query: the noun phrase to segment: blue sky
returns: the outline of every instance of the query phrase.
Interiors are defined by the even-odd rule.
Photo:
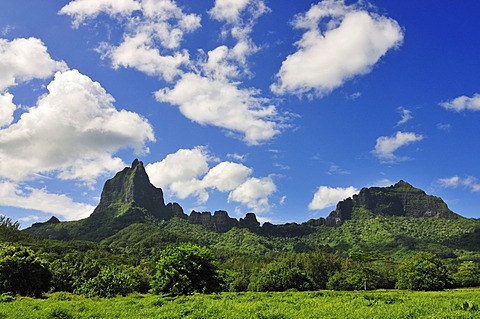
[[[87,217],[98,203],[104,181],[139,157],[144,163],[153,184],[164,189],[166,202],[179,202],[186,212],[225,210],[237,218],[254,211],[260,220],[281,223],[327,216],[337,202],[358,192],[362,187],[391,185],[402,179],[446,201],[450,208],[463,216],[479,218],[480,172],[477,165],[480,153],[480,90],[478,78],[480,71],[480,19],[480,4],[477,0],[454,1],[305,1],[227,0],[205,1],[141,0],[76,0],[72,1],[20,0],[0,2],[0,213],[20,222],[23,228],[54,215],[65,221]]]

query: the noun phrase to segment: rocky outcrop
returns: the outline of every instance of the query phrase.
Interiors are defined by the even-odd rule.
[[[358,194],[338,203],[336,209],[330,213],[325,222],[326,226],[339,226],[346,220],[351,219],[356,208],[364,208],[374,215],[389,216],[420,217],[445,218],[448,219],[461,217],[449,209],[445,202],[441,198],[426,194],[423,190],[414,187],[402,180],[392,186],[388,187],[379,187],[363,188]]]
[[[90,217],[94,219],[98,217],[102,219],[129,218],[134,218],[138,217],[140,221],[145,218],[151,217],[157,219],[166,220],[174,216],[173,205],[168,207],[165,204],[162,189],[156,187],[151,184],[142,162],[135,159],[130,167],[127,167],[105,183],[101,196],[100,202]]]
[[[234,227],[238,227],[239,223],[237,219],[229,217],[228,212],[221,210],[223,211],[216,211],[213,215],[209,212],[202,212],[202,213],[194,211],[193,210],[187,219],[189,223],[194,224],[198,224],[202,225],[208,229],[219,233],[223,233],[228,231]]]
[[[32,227],[40,227],[46,225],[52,225],[59,224],[60,222],[60,221],[57,217],[53,216],[50,219],[45,222],[39,222],[32,224]]]
[[[252,231],[253,232],[259,232],[260,228],[260,224],[257,219],[255,214],[253,213],[247,213],[245,217],[240,219],[238,224],[239,228],[246,228]]]

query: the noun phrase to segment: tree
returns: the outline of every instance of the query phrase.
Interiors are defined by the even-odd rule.
[[[253,277],[248,288],[249,290],[258,291],[284,291],[289,289],[308,290],[312,288],[312,284],[306,273],[297,267],[288,264],[287,260],[281,260],[272,262],[262,269],[256,274]]]
[[[4,244],[0,244],[0,293],[8,292],[21,295],[39,297],[44,292],[48,291],[50,287],[50,283],[51,275],[48,269],[45,261],[38,256],[31,250],[24,247]]]
[[[301,268],[311,281],[314,289],[325,289],[329,278],[337,271],[341,268],[341,263],[338,255],[326,251],[319,250],[311,252],[298,255],[300,269]]]
[[[329,279],[327,283],[327,288],[333,290],[341,290],[345,291],[358,290],[364,289],[364,274],[357,269],[344,269],[344,270],[337,272],[332,276]]]
[[[384,258],[379,251],[366,252],[361,250],[350,253],[350,258],[357,264],[356,268],[360,271],[361,275],[363,278],[363,289],[365,290],[369,289],[369,282],[370,282],[379,277],[377,273],[373,268],[373,262],[380,260]]]
[[[85,282],[77,291],[89,297],[96,296],[106,298],[110,298],[119,295],[124,296],[135,291],[140,291],[142,285],[144,285],[141,275],[136,268],[125,266],[108,266],[100,271],[97,276],[94,277]]]
[[[19,229],[20,225],[18,221],[13,222],[11,219],[5,216],[0,214],[0,240],[3,241],[8,241],[10,242],[17,241],[21,236],[22,235]]]
[[[472,261],[465,261],[460,264],[457,272],[453,276],[456,285],[463,287],[472,287],[480,285],[480,270],[477,264]]]
[[[196,292],[205,293],[219,292],[221,288],[221,281],[219,273],[215,264],[213,254],[208,248],[189,243],[184,243],[177,247],[169,247],[163,251],[157,263],[157,270],[154,278],[151,284],[152,292],[156,294],[179,295],[184,295]]]
[[[443,290],[450,281],[448,270],[439,258],[434,254],[426,252],[420,252],[406,260],[399,266],[397,274],[398,282],[397,280],[396,288],[400,289],[421,290]]]

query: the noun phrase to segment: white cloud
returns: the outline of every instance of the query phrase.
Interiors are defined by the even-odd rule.
[[[231,154],[227,154],[227,157],[232,159],[236,161],[243,162],[245,162],[247,160],[248,154],[242,154],[235,153]]]
[[[179,69],[189,63],[189,54],[184,50],[178,50],[185,33],[193,32],[200,27],[200,16],[193,14],[186,14],[173,0],[147,0],[139,1],[125,0],[121,1],[111,0],[76,0],[61,9],[59,13],[71,16],[76,27],[87,18],[94,18],[101,13],[105,13],[113,18],[117,18],[125,27],[123,31],[123,41],[119,44],[101,43],[97,50],[105,58],[111,59],[113,68],[126,67],[134,68],[151,76],[159,76],[170,82],[183,72]]]
[[[208,164],[209,156],[207,150],[202,147],[197,147],[193,149],[179,149],[176,153],[167,155],[162,161],[146,165],[145,167],[151,181],[155,186],[168,189],[181,199],[191,196],[197,196],[200,202],[205,202],[208,198],[208,194],[201,185],[199,178],[208,172],[209,168]]]
[[[297,16],[294,22],[294,27],[307,30],[296,44],[298,48],[296,52],[288,56],[283,62],[280,70],[277,75],[277,81],[270,87],[275,94],[299,94],[312,93],[319,96],[325,95],[355,76],[368,73],[372,68],[387,51],[400,45],[403,40],[403,34],[401,28],[395,20],[372,13],[353,6],[346,6],[343,1],[331,0],[325,0],[311,7],[307,13]],[[321,30],[319,24],[323,26],[325,30]]]
[[[250,0],[215,0],[215,4],[213,8],[209,12],[212,17],[217,20],[221,21],[225,21],[231,23],[237,22],[240,18],[241,13],[249,4]]]
[[[39,39],[33,38],[19,38],[11,41],[4,39],[0,39],[0,93],[6,89],[19,83],[28,81],[34,79],[46,79],[52,76],[54,72],[68,69],[66,65],[62,60],[61,62],[53,60],[48,53],[46,47]]]
[[[259,97],[257,91],[253,89],[240,89],[236,83],[212,79],[188,72],[178,81],[173,89],[165,88],[155,93],[158,101],[177,105],[184,116],[202,125],[212,125],[242,134],[245,142],[251,145],[256,145],[271,139],[280,132],[282,126],[280,117],[275,106],[270,104],[268,99]]]
[[[74,0],[67,4],[60,10],[59,14],[67,15],[72,17],[74,27],[78,27],[83,22],[87,19],[94,19],[102,12],[112,16],[128,16],[133,12],[140,9],[140,2],[133,0]]]
[[[269,197],[277,191],[276,185],[270,177],[265,177],[263,178],[251,178],[246,181],[230,193],[228,197],[228,201],[231,202],[232,201],[237,202],[246,206],[254,212],[259,213],[268,211],[271,207],[269,203]]]
[[[129,68],[134,68],[150,76],[162,76],[166,81],[171,81],[182,73],[180,69],[182,65],[187,64],[189,60],[189,56],[187,52],[177,52],[172,55],[162,56],[157,48],[154,47],[151,36],[147,33],[139,33],[133,36],[127,35],[122,43],[117,47],[104,44],[97,50],[102,53],[102,58],[107,57],[111,59],[112,66],[115,70],[121,67]]]
[[[309,210],[320,210],[332,206],[336,205],[338,202],[350,197],[359,192],[356,188],[352,186],[345,188],[338,187],[336,188],[325,186],[320,186],[317,190],[312,200],[308,206]]]
[[[460,177],[456,175],[451,177],[445,178],[441,178],[437,180],[437,184],[442,187],[447,188],[456,188],[460,186],[462,186],[468,189],[473,192],[480,192],[480,183],[479,183],[477,178],[472,176],[469,176],[465,178],[460,178]]]
[[[166,189],[180,199],[184,199],[188,197],[196,197],[200,204],[205,203],[209,198],[209,189],[215,189],[224,193],[229,192],[228,200],[239,203],[258,212],[263,212],[269,208],[268,198],[277,188],[270,177],[260,178],[251,177],[252,169],[247,167],[242,164],[230,162],[221,162],[212,168],[208,165],[213,159],[205,147],[197,147],[193,149],[180,149],[175,153],[167,155],[162,161],[146,165],[146,170],[152,183],[156,186]]]
[[[100,84],[74,70],[56,73],[54,80],[47,86],[48,93],[39,98],[36,106],[23,113],[18,121],[5,128],[0,130],[0,177],[18,181],[33,177],[33,174],[57,172],[60,179],[78,179],[91,183],[99,175],[117,170],[124,167],[122,160],[111,156],[120,149],[130,147],[140,154],[148,151],[144,144],[148,141],[154,141],[153,130],[148,121],[137,114],[123,110],[119,111],[113,106],[114,98],[103,89]]]
[[[4,93],[6,94],[0,94],[0,128],[4,126],[10,125],[13,121],[13,114],[17,107],[16,106],[13,102],[13,95],[9,93]]]
[[[241,164],[230,162],[222,162],[217,165],[209,170],[208,174],[203,178],[203,183],[204,187],[215,188],[222,192],[231,191],[235,189],[244,182],[252,173],[252,169],[249,168]]]
[[[411,111],[405,108],[401,107],[399,107],[399,111],[400,111],[402,117],[396,125],[397,126],[404,124],[411,120],[414,117],[411,115]]]
[[[478,93],[473,95],[473,97],[461,96],[449,101],[440,103],[441,106],[448,110],[452,110],[457,112],[464,111],[480,111],[480,93],[479,95]]]
[[[209,12],[210,16],[215,20],[225,22],[222,32],[222,34],[225,38],[229,33],[237,42],[236,44],[232,49],[232,53],[238,61],[245,66],[246,57],[258,51],[258,47],[253,42],[250,37],[251,32],[259,17],[271,11],[262,0],[216,0],[214,6]]]
[[[404,159],[395,156],[394,152],[401,147],[406,146],[412,143],[420,141],[423,139],[423,135],[410,132],[402,132],[398,131],[393,137],[383,136],[379,137],[376,142],[375,149],[371,152],[381,160],[387,162],[392,162]]]
[[[37,189],[29,187],[21,187],[15,183],[3,181],[4,182],[0,182],[0,206],[9,206],[38,211],[49,214],[60,216],[67,220],[76,220],[88,217],[93,211],[95,207],[88,204],[75,202],[67,196],[62,194],[53,194],[49,193],[44,189]]]

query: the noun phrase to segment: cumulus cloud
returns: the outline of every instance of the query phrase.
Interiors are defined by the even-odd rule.
[[[466,111],[480,111],[480,93],[479,95],[478,93],[473,95],[473,97],[461,96],[449,101],[440,103],[441,106],[448,110],[452,110],[457,112]]]
[[[410,132],[402,132],[398,131],[394,137],[382,136],[377,139],[375,147],[372,153],[376,156],[381,160],[387,162],[393,162],[404,159],[406,159],[398,157],[393,153],[401,147],[406,146],[415,142],[421,141],[423,139],[423,135]]]
[[[242,204],[246,206],[254,212],[259,213],[265,212],[269,210],[271,206],[269,202],[269,197],[277,191],[276,185],[270,177],[266,177],[262,178],[251,178],[249,179],[239,186],[229,194],[228,199],[229,202],[233,201]]]
[[[262,212],[269,208],[268,197],[277,189],[271,178],[260,178],[251,177],[253,170],[242,164],[228,161],[220,162],[211,168],[209,162],[218,162],[209,153],[205,147],[197,147],[193,149],[180,149],[175,153],[167,155],[162,161],[146,165],[146,169],[151,181],[155,186],[167,189],[176,196],[181,199],[189,197],[196,197],[199,203],[205,203],[209,198],[209,190],[215,189],[224,193],[229,193],[228,199],[233,202],[237,202],[250,208],[258,212]]]
[[[217,165],[209,170],[208,174],[203,178],[203,183],[204,187],[215,188],[222,192],[231,191],[235,189],[245,181],[252,173],[252,169],[247,167],[242,164],[235,163],[231,162],[222,162]]]
[[[11,41],[4,39],[0,39],[0,93],[10,87],[22,82],[29,81],[33,79],[46,79],[50,77],[57,71],[62,71],[67,69],[66,64],[62,61],[56,61],[51,58],[47,51],[46,47],[41,40],[34,38],[19,38]]]
[[[112,66],[115,70],[121,67],[130,68],[134,68],[151,76],[160,76],[171,82],[174,78],[182,73],[180,69],[181,66],[188,63],[189,59],[188,53],[184,51],[165,56],[160,54],[160,51],[154,46],[152,36],[148,33],[139,33],[131,36],[127,35],[119,46],[115,46],[104,44],[97,50],[102,53],[103,58],[107,57],[111,59]]]
[[[309,11],[304,14],[297,16],[293,22],[294,28],[307,30],[296,44],[298,50],[285,59],[277,75],[277,81],[270,87],[275,94],[299,94],[312,93],[318,96],[325,95],[341,85],[346,81],[358,75],[369,73],[373,67],[390,49],[398,47],[403,42],[403,32],[395,20],[367,11],[355,5],[348,6],[341,0],[325,0],[311,7]]]
[[[8,206],[39,211],[45,213],[63,217],[66,220],[76,220],[88,217],[93,211],[95,207],[88,204],[75,202],[70,198],[63,194],[53,194],[49,193],[44,189],[38,189],[30,187],[22,187],[15,183],[4,181],[0,183],[0,206]]]
[[[208,162],[209,158],[207,150],[202,147],[197,147],[193,149],[180,149],[175,153],[167,155],[162,161],[146,165],[146,171],[151,181],[155,186],[170,190],[174,194],[181,199],[191,196],[197,196],[200,202],[205,202],[208,198],[208,194],[201,185],[199,178],[208,172],[209,168]]]
[[[237,22],[240,18],[241,13],[249,4],[250,0],[215,0],[214,6],[209,12],[212,17],[220,21],[225,21],[231,23]]]
[[[345,188],[339,187],[335,188],[327,186],[320,186],[315,193],[313,198],[308,207],[311,210],[321,210],[328,207],[336,205],[338,202],[350,197],[359,192],[356,188],[352,186]]]
[[[13,114],[17,107],[16,106],[13,102],[13,95],[9,93],[4,93],[6,94],[0,94],[0,128],[4,126],[10,125],[13,121]]]
[[[77,27],[86,20],[96,18],[101,13],[105,13],[111,16],[128,16],[133,12],[140,9],[140,2],[133,0],[74,0],[63,7],[59,12],[61,14],[72,16],[74,28]]]
[[[124,166],[122,160],[111,155],[120,149],[130,147],[140,154],[148,152],[145,142],[154,140],[153,130],[148,121],[137,114],[123,110],[118,111],[113,104],[115,99],[106,92],[101,85],[75,70],[56,73],[54,80],[47,87],[48,93],[39,98],[36,105],[24,113],[18,121],[5,128],[0,130],[0,177],[18,181],[33,177],[34,174],[56,172],[61,179],[77,179],[92,183],[99,175],[117,170]]]
[[[188,72],[178,81],[174,88],[170,89],[166,88],[156,92],[157,101],[166,102],[178,106],[182,114],[188,118],[202,125],[212,125],[232,131],[243,134],[243,139],[247,144],[256,145],[268,140],[279,134],[282,126],[279,122],[280,117],[274,105],[269,104],[269,100],[258,96],[258,92],[253,89],[243,89],[238,87],[236,83],[212,79]]]
[[[460,186],[462,186],[468,189],[473,192],[480,192],[480,183],[479,183],[477,178],[472,176],[469,176],[465,178],[461,178],[457,175],[451,177],[443,178],[438,179],[436,183],[440,186],[446,188],[456,188]]]
[[[246,57],[258,51],[258,48],[250,38],[250,34],[259,17],[269,12],[270,10],[263,0],[216,0],[214,6],[209,12],[210,16],[214,19],[225,23],[222,32],[223,36],[231,35],[237,42],[235,46],[232,49],[232,53],[238,61],[245,66]]]
[[[170,82],[181,73],[180,67],[189,63],[189,56],[186,51],[178,49],[185,34],[192,32],[199,28],[201,19],[199,15],[187,14],[172,0],[144,0],[140,1],[126,0],[119,1],[115,0],[74,0],[61,9],[59,13],[71,16],[75,28],[87,19],[92,19],[103,13],[120,21],[125,27],[121,44],[101,43],[96,51],[102,53],[102,58],[110,58],[113,68],[125,67],[133,68],[152,76],[158,76]]]

